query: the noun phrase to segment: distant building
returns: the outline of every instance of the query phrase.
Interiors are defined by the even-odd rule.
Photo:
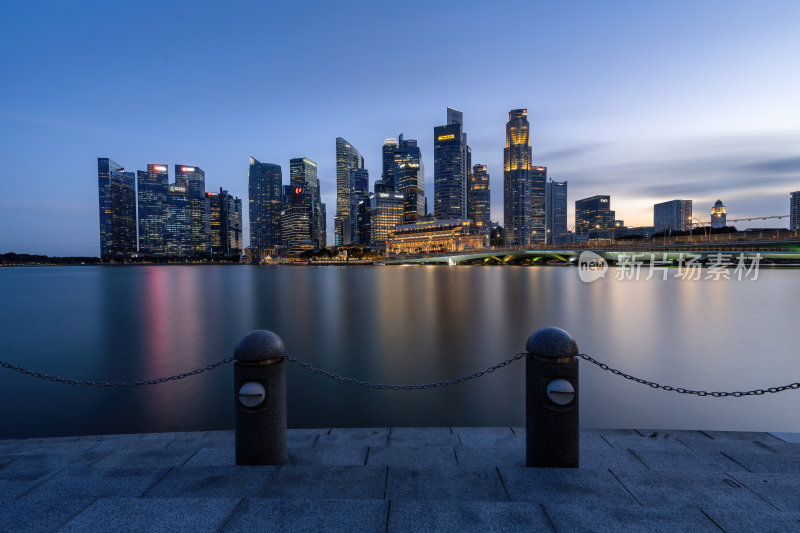
[[[350,184],[351,214],[351,243],[369,246],[369,230],[364,226],[369,224],[369,177],[368,170],[364,168],[351,170],[350,175]],[[361,203],[366,211],[359,216],[358,210]]]
[[[692,200],[673,200],[654,205],[654,226],[656,233],[672,230],[673,231],[689,231],[692,227]]]
[[[136,223],[136,189],[134,173],[124,171],[124,168],[108,158],[98,158],[98,186],[100,237],[100,254],[102,259],[121,254],[131,254],[137,252]]]
[[[164,242],[165,206],[167,191],[169,182],[167,165],[157,164],[147,164],[147,172],[137,171],[138,189],[139,246],[140,253],[153,254],[160,254],[164,252]]]
[[[352,229],[351,212],[352,207],[351,200],[351,170],[364,169],[364,159],[358,150],[342,137],[336,137],[336,178],[337,206],[335,218],[335,246],[350,244],[352,239],[351,234]]]
[[[544,244],[546,241],[546,197],[547,167],[541,166],[532,166],[530,170],[531,180],[531,244]]]
[[[487,165],[478,165],[472,166],[472,172],[469,176],[468,181],[469,185],[467,195],[467,218],[471,219],[481,233],[488,235],[490,231],[491,216],[490,205],[490,178],[487,172]]]
[[[718,199],[712,208],[711,213],[711,228],[722,228],[726,227],[726,208],[724,204]]]
[[[320,183],[318,176],[317,163],[307,158],[302,158],[290,159],[290,185],[293,187],[302,187],[311,194],[312,225],[310,237],[315,250],[318,250],[326,246],[326,237],[325,224],[323,212],[323,206],[321,202],[321,192]]]
[[[397,177],[394,174],[394,153],[398,147],[397,139],[391,138],[384,140],[382,151],[382,165],[381,184],[384,192],[393,191],[398,189]]]
[[[376,191],[371,197],[372,206],[371,225],[371,244],[379,248],[385,248],[388,237],[390,232],[395,230],[397,226],[403,224],[404,218],[404,209],[405,197],[403,193],[391,191],[386,192],[377,190],[380,188],[376,185]]]
[[[590,238],[610,238],[614,231],[615,213],[610,207],[610,196],[606,195],[598,195],[591,197],[575,201],[575,235],[586,235]]]
[[[232,196],[226,191],[221,188],[218,193],[206,193],[209,203],[210,237],[211,252],[213,256],[232,258],[237,258],[242,255],[242,203],[240,199]]]
[[[504,245],[504,228],[500,226],[498,222],[490,222],[490,246],[495,247],[500,247]]]
[[[434,127],[434,216],[438,219],[445,219],[464,218],[466,214],[466,205],[467,171],[466,160],[467,156],[466,135],[463,131],[463,112],[447,107],[447,125]]]
[[[303,187],[294,187],[288,184],[284,189],[283,206],[280,219],[282,244],[289,255],[298,255],[307,250],[313,250],[313,243],[311,238],[312,222],[312,193]]]
[[[175,164],[175,184],[185,184],[190,198],[190,232],[191,252],[193,256],[202,256],[209,254],[209,222],[206,215],[207,211],[205,192],[205,178],[204,171],[198,167]]]
[[[164,254],[175,257],[187,257],[192,254],[191,237],[191,198],[188,184],[184,182],[169,185],[166,196],[165,211]]]
[[[526,245],[531,243],[532,227],[532,201],[531,162],[532,154],[529,142],[529,127],[526,109],[514,109],[509,112],[509,119],[506,125],[506,142],[504,150],[504,195],[505,245]]]
[[[250,246],[256,249],[256,255],[266,254],[266,250],[274,250],[280,243],[280,229],[282,202],[282,173],[279,165],[260,162],[251,156],[248,177],[249,184],[248,189]]]
[[[790,200],[790,222],[789,229],[794,230],[800,230],[800,190],[795,192],[791,193]]]
[[[486,246],[486,236],[479,233],[477,229],[469,219],[437,220],[400,225],[390,234],[387,244],[387,252],[400,254],[415,253],[448,252],[459,252],[481,248]]]
[[[425,215],[424,174],[424,166],[421,159],[421,153],[416,140],[406,139],[400,133],[398,141],[398,147],[394,152],[394,168],[393,173],[398,185],[396,190],[404,194],[405,198],[404,205],[404,223],[414,223]]]
[[[551,244],[559,242],[558,236],[564,235],[568,232],[567,215],[567,188],[568,182],[559,182],[551,180],[546,182],[545,197],[545,221],[546,243]]]

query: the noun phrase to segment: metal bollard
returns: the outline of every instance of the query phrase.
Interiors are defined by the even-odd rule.
[[[237,345],[234,352],[234,390],[236,410],[235,437],[235,456],[237,465],[283,465],[288,463],[286,399],[286,373],[284,357],[284,343],[277,334],[264,330],[256,330],[246,335]]]
[[[577,344],[571,335],[562,329],[552,327],[538,330],[528,338],[526,345],[527,354],[526,361],[526,467],[556,467],[577,468],[579,464],[579,412]]]

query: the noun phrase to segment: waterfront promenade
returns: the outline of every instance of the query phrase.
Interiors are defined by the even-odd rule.
[[[632,430],[585,430],[581,432],[581,466],[577,469],[537,469],[524,467],[525,428],[437,428],[289,429],[290,466],[235,466],[233,431],[68,437],[0,441],[0,531],[372,531],[790,531],[800,529],[800,434]]]

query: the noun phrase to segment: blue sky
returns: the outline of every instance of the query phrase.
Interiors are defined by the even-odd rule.
[[[721,197],[731,218],[788,213],[788,193],[800,189],[800,2],[483,2],[381,3],[49,2],[4,3],[0,9],[0,142],[0,250],[57,255],[98,255],[96,157],[109,157],[133,171],[155,162],[173,164],[192,164],[205,169],[208,191],[222,187],[246,201],[248,156],[282,165],[287,184],[289,158],[305,156],[317,161],[332,234],[335,205],[335,137],[345,137],[363,153],[372,183],[379,177],[382,140],[400,133],[419,140],[426,169],[426,193],[433,204],[433,127],[444,123],[447,105],[462,110],[475,163],[486,163],[491,177],[493,219],[502,220],[502,153],[508,109],[528,108],[535,164],[547,165],[552,179],[568,180],[570,213],[577,198],[608,193],[618,217],[630,225],[651,225],[653,203],[677,198],[694,200],[695,215],[707,220],[711,204]],[[784,220],[763,223],[772,227],[789,223]]]

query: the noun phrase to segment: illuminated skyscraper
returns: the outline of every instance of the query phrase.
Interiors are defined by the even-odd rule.
[[[320,183],[318,177],[317,163],[305,157],[290,159],[290,185],[293,187],[303,187],[311,196],[311,206],[312,226],[310,238],[312,242],[313,248],[317,250],[323,248],[326,244],[325,225],[321,200],[321,196]]]
[[[364,168],[364,161],[362,156],[355,147],[341,137],[336,137],[336,144],[337,208],[335,218],[335,245],[351,244],[351,229],[352,225],[351,216],[351,171]]]
[[[405,197],[404,206],[404,223],[411,223],[415,222],[425,215],[424,174],[424,166],[421,160],[421,153],[416,140],[405,140],[400,133],[398,147],[394,153],[394,175],[398,185],[397,191],[403,193]]]
[[[232,196],[220,187],[219,193],[205,193],[209,202],[210,242],[212,255],[230,258],[238,258],[242,251],[242,241],[241,222],[242,218],[241,207],[241,200]]]
[[[490,230],[491,215],[490,210],[490,183],[489,176],[487,172],[487,166],[478,164],[473,167],[473,170],[469,177],[468,197],[467,207],[468,217],[478,229],[480,233],[488,235]]]
[[[675,231],[687,231],[692,229],[692,200],[673,200],[654,205],[654,232],[658,233],[670,230]]]
[[[711,213],[711,228],[722,228],[726,226],[726,208],[724,204],[718,199],[712,208]]]
[[[209,251],[209,234],[205,189],[205,180],[204,171],[198,167],[175,164],[175,184],[185,184],[190,198],[190,232],[191,254],[197,256],[207,255]]]
[[[615,211],[610,210],[610,196],[606,195],[598,195],[591,197],[575,201],[575,233],[581,235],[588,235],[592,238],[610,238],[614,231],[615,225]]]
[[[100,224],[100,239],[101,259],[118,254],[130,254],[137,252],[136,233],[136,204],[135,181],[134,173],[125,171],[120,165],[107,158],[98,158],[98,185]]]
[[[800,230],[800,191],[790,193],[790,222],[789,229],[794,230]]]
[[[165,205],[168,185],[168,166],[160,164],[147,164],[147,172],[137,171],[138,185],[139,244],[139,252],[150,254],[161,254],[164,250]]]
[[[463,113],[447,107],[447,116],[448,124],[434,128],[434,216],[438,219],[447,219],[464,218],[466,214],[466,196],[467,156],[466,135],[463,131]]]
[[[280,244],[280,220],[282,205],[282,174],[280,165],[259,162],[259,161],[250,156],[248,197],[250,236],[250,246],[254,247],[261,253],[268,249],[272,249]]]
[[[398,187],[396,176],[394,174],[394,153],[398,147],[397,139],[391,138],[385,140],[382,150],[382,170],[381,179],[384,192],[396,191]]]
[[[532,177],[530,172],[532,153],[529,144],[529,126],[526,109],[514,109],[509,112],[509,120],[506,126],[506,145],[504,151],[504,236],[506,245],[526,245],[531,243],[532,229],[532,210],[533,190]]]
[[[312,219],[312,194],[303,187],[296,187],[289,185],[284,187],[283,206],[281,214],[281,241],[289,254],[297,255],[307,250],[313,250],[314,246],[311,237],[313,220]]]
[[[560,243],[559,238],[568,233],[567,216],[567,182],[557,182],[550,179],[546,184],[545,205],[546,225],[546,244]]]
[[[376,191],[371,197],[372,206],[371,223],[371,243],[380,248],[384,248],[390,232],[394,230],[397,226],[403,224],[404,218],[404,212],[405,196],[402,192],[386,191],[379,190],[380,188],[376,186]]]
[[[191,197],[188,183],[184,182],[176,183],[168,186],[165,205],[164,253],[169,256],[186,257],[192,255],[191,236]]]
[[[530,170],[531,180],[531,244],[544,244],[546,241],[546,218],[545,199],[547,176],[547,167],[539,166],[532,166]]]
[[[369,177],[367,168],[355,169],[351,171],[351,214],[351,243],[365,245],[369,245],[369,239],[364,240],[364,235],[369,235],[368,230],[365,226],[369,221]],[[359,216],[358,213],[358,206],[363,204],[366,211]]]

